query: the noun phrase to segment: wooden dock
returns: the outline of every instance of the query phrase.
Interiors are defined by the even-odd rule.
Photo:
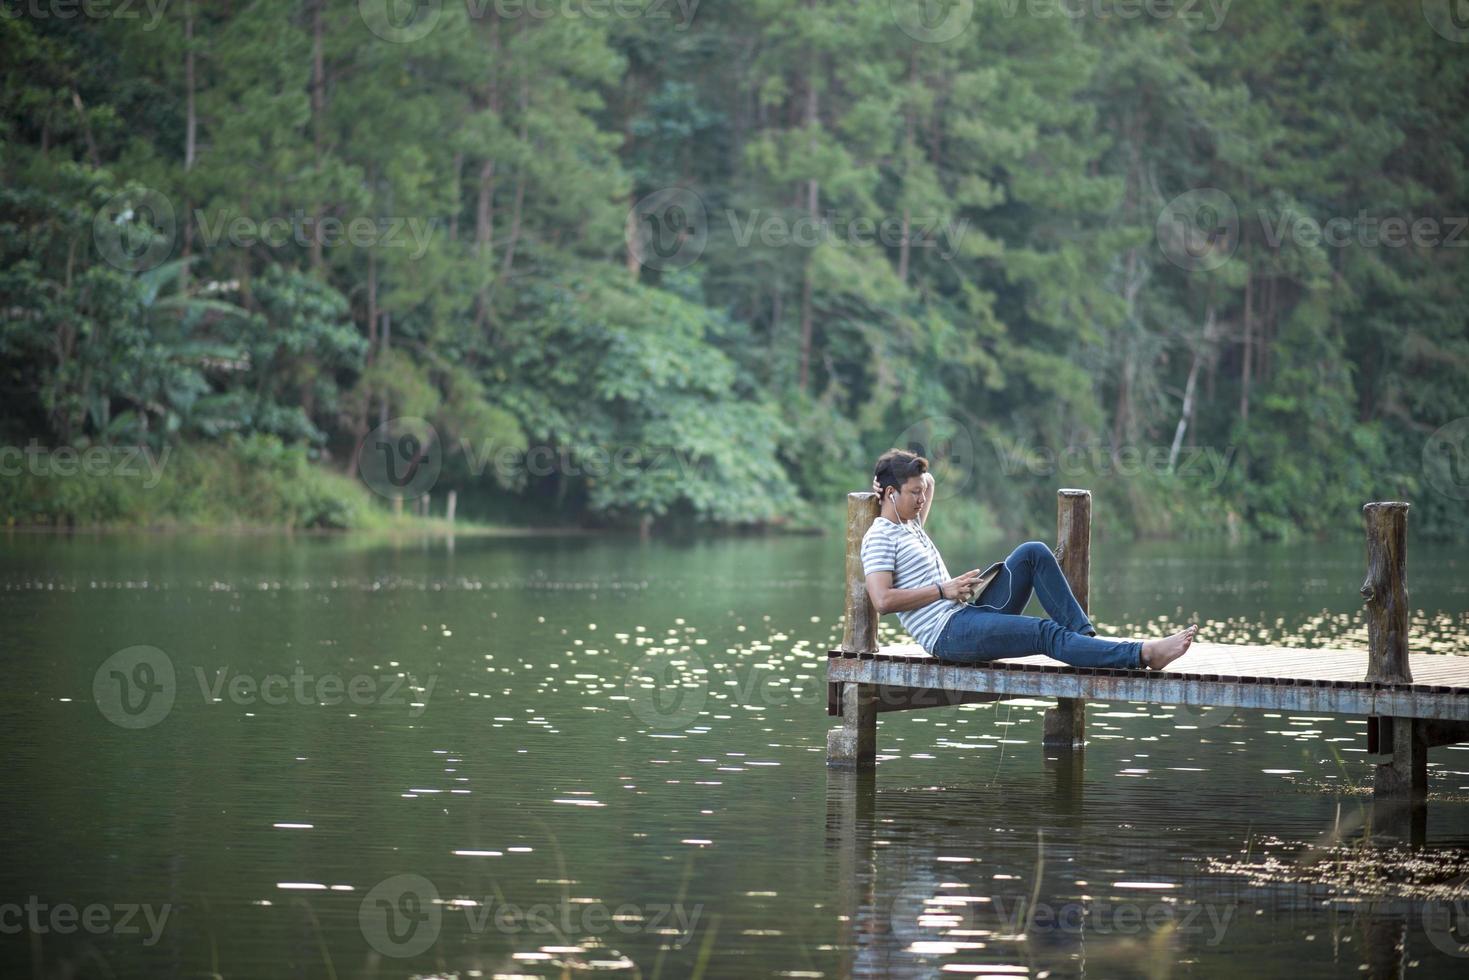
[[[861,770],[876,767],[876,715],[889,711],[1018,698],[1059,698],[1045,718],[1043,745],[1049,751],[1077,752],[1085,743],[1085,702],[1124,701],[1367,716],[1367,751],[1379,757],[1374,786],[1375,797],[1420,811],[1426,799],[1428,747],[1469,741],[1469,656],[1407,653],[1407,592],[1404,578],[1407,503],[1370,503],[1364,506],[1367,535],[1367,576],[1360,591],[1368,612],[1369,651],[1195,642],[1186,655],[1163,671],[1072,667],[1041,655],[964,666],[937,660],[915,645],[877,646],[877,616],[866,593],[860,558],[861,539],[879,511],[874,493],[850,494],[846,565],[846,619],[842,647],[828,654],[828,714],[843,718],[842,727],[828,733],[828,766]],[[1059,490],[1057,559],[1084,610],[1088,604],[1091,499],[1089,490]]]

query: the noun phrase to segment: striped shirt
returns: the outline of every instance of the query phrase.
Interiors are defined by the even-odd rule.
[[[900,623],[917,643],[930,653],[949,618],[964,606],[960,601],[940,598],[934,586],[951,577],[938,550],[916,520],[899,525],[879,515],[864,536],[860,553],[865,575],[887,570],[893,573],[893,587],[900,589],[929,588],[935,600],[916,609],[897,613]]]

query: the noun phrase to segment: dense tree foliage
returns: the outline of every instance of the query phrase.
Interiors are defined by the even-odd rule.
[[[395,416],[428,418],[446,451],[440,487],[456,487],[475,513],[626,523],[669,514],[718,523],[780,523],[856,485],[877,450],[941,428],[958,440],[911,439],[945,464],[956,510],[986,508],[1014,527],[1045,513],[1056,485],[1091,485],[1138,534],[1192,533],[1231,527],[1273,535],[1351,529],[1366,499],[1412,499],[1416,529],[1448,535],[1469,532],[1469,431],[1469,274],[1469,32],[1417,0],[1138,2],[1099,0],[745,0],[735,3],[189,0],[137,8],[8,1],[0,26],[0,387],[7,444],[195,446],[247,456],[294,451],[348,473],[366,433]]]

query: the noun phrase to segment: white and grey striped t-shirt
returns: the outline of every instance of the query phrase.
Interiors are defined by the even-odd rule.
[[[930,653],[948,619],[964,605],[960,601],[940,598],[934,586],[951,577],[938,550],[915,520],[899,525],[879,515],[863,538],[861,553],[864,575],[882,571],[893,571],[893,587],[901,589],[928,587],[934,594],[934,601],[916,609],[897,613],[900,623],[920,646]]]

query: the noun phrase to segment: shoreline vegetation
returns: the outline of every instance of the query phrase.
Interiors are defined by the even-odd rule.
[[[528,17],[442,5],[424,36],[384,38],[348,0],[259,0],[246,5],[175,5],[153,23],[115,17],[0,17],[0,523],[371,529],[392,521],[359,461],[381,462],[391,483],[434,441],[434,513],[452,488],[460,516],[493,525],[628,529],[665,535],[744,527],[839,528],[827,515],[887,447],[918,449],[934,463],[947,533],[1036,537],[1054,525],[1057,487],[1093,490],[1101,536],[1291,540],[1358,534],[1365,501],[1410,500],[1413,535],[1469,539],[1469,290],[1469,35],[1408,3],[1236,1],[1218,22],[1186,17],[1058,17],[1056,5],[948,4],[942,41],[919,3],[705,5],[675,33],[660,18]],[[144,476],[75,475],[76,452],[150,452]]]
[[[306,448],[253,437],[174,448],[165,465],[144,467],[133,479],[110,472],[55,474],[21,472],[0,482],[0,530],[18,533],[274,534],[437,537],[772,535],[833,535],[844,525],[845,491],[819,503],[802,502],[780,521],[710,522],[684,508],[649,521],[636,517],[566,520],[557,513],[553,496],[541,511],[497,512],[482,499],[469,517],[462,503],[452,524],[443,514],[444,494],[434,493],[430,515],[417,514],[414,500],[405,501],[401,513],[360,479],[327,462],[309,460]],[[1270,539],[1249,525],[1220,495],[1159,475],[1071,474],[1055,477],[980,481],[993,501],[979,501],[971,478],[960,489],[941,490],[935,510],[939,535],[977,543],[1044,533],[1053,505],[1044,503],[1056,486],[1071,485],[1091,489],[1107,516],[1097,524],[1099,538],[1143,540],[1229,539],[1233,541]],[[1340,535],[1356,533],[1348,515],[1342,515]],[[1039,507],[1026,506],[1033,497],[1043,500]]]

